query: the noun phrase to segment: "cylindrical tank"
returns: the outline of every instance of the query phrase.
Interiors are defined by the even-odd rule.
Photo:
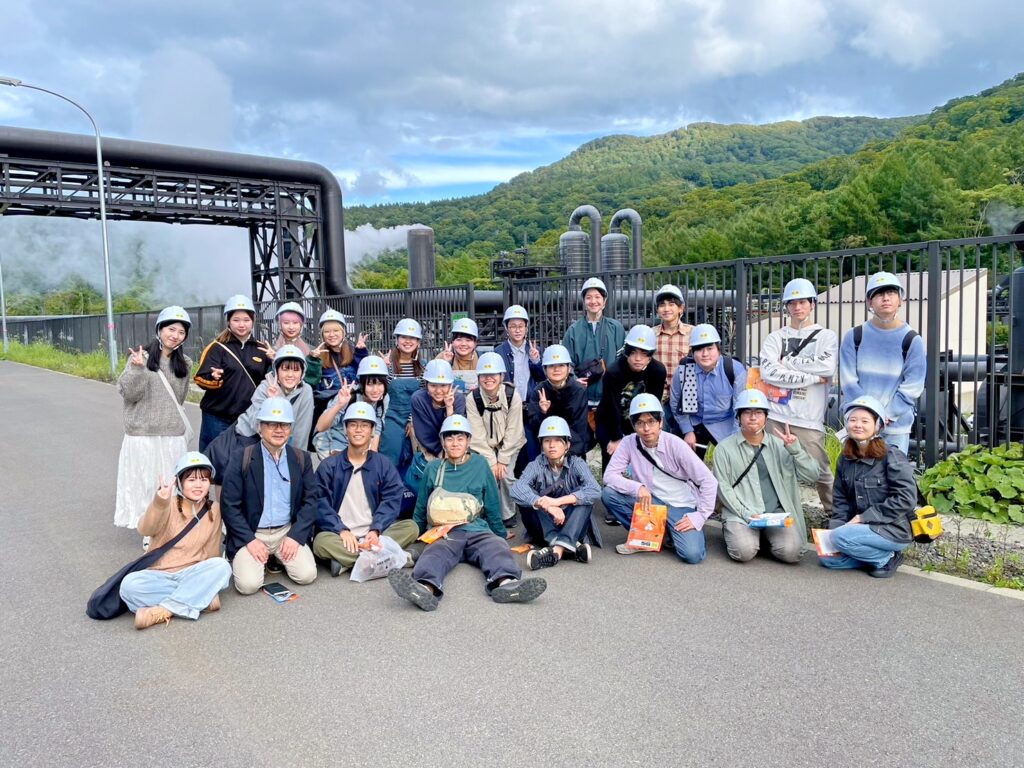
[[[433,287],[436,281],[434,242],[434,232],[432,228],[424,226],[409,228],[407,235],[407,244],[409,260],[408,283],[409,289]]]
[[[559,250],[560,262],[566,274],[590,274],[590,238],[588,234],[582,231],[578,225],[572,225],[569,231],[562,234],[559,239]]]
[[[630,269],[630,242],[628,237],[620,232],[610,232],[601,238],[601,270],[606,272],[611,271],[622,271]]]

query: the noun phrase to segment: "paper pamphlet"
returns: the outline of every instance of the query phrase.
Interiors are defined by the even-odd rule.
[[[834,545],[832,541],[832,535],[834,531],[827,529],[813,529],[812,534],[816,547],[818,555],[822,557],[827,557],[838,556],[842,554]]]

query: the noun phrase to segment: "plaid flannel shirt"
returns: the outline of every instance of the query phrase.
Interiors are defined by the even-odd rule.
[[[660,324],[654,327],[657,346],[654,357],[666,367],[666,381],[662,401],[667,402],[675,372],[680,361],[690,353],[690,342],[693,326],[680,322],[674,334],[669,332]]]

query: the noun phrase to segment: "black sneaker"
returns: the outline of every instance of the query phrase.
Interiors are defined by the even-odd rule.
[[[270,574],[281,574],[285,569],[276,556],[270,556],[266,564],[266,571]]]
[[[532,579],[508,581],[492,590],[491,597],[496,603],[525,603],[534,600],[546,590],[547,584],[543,578],[532,578]]]
[[[904,560],[904,553],[901,551],[894,553],[892,557],[886,564],[879,568],[870,571],[869,576],[876,578],[890,578],[894,576],[897,570]]]
[[[619,521],[610,513],[606,512],[604,519],[604,523],[609,526],[614,527],[620,525]]]
[[[332,577],[338,577],[348,569],[342,565],[339,561],[332,559],[329,562],[330,572]]]
[[[592,559],[593,555],[591,545],[588,543],[581,543],[577,545],[575,556],[576,561],[580,563],[589,563]]]
[[[388,577],[389,584],[400,597],[411,602],[423,611],[433,611],[438,607],[439,599],[428,587],[413,579],[411,573],[405,570],[391,572]]]
[[[551,547],[545,547],[543,548],[530,550],[527,554],[526,562],[528,567],[532,570],[538,570],[543,568],[552,567],[558,563],[559,559]]]

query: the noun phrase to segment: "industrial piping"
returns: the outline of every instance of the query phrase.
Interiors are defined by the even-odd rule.
[[[621,222],[629,219],[631,226],[632,269],[637,270],[642,269],[642,221],[638,212],[630,208],[618,210],[612,217],[609,228],[609,232],[621,232]]]
[[[581,220],[584,216],[588,217],[591,223],[590,241],[591,261],[591,269],[594,274],[601,272],[600,257],[600,247],[602,219],[601,215],[597,208],[591,205],[580,205],[572,212],[569,223],[570,228],[574,226],[579,226]]]

